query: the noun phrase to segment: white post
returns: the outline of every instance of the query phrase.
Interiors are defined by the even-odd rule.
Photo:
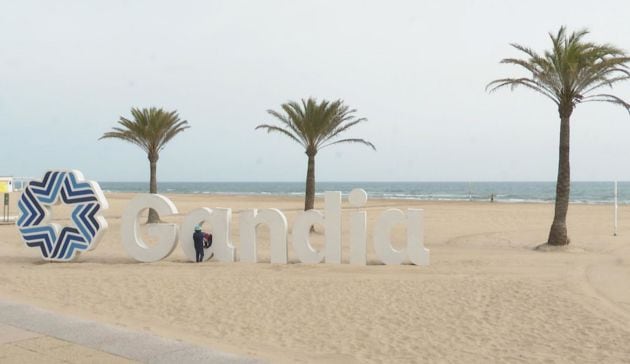
[[[614,183],[614,236],[617,236],[618,222],[618,184],[616,180]]]

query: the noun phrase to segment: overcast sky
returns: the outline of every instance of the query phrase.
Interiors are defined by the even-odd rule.
[[[567,24],[570,30],[590,28],[589,40],[611,43],[630,51],[630,1],[615,1],[293,1],[50,1],[0,0],[0,175],[40,176],[49,168],[80,168],[89,179],[105,181],[147,181],[149,164],[141,149],[117,140],[96,141],[133,107],[157,106],[177,110],[192,127],[167,145],[157,166],[160,181],[303,181],[307,158],[297,144],[283,136],[254,130],[256,125],[275,121],[265,112],[287,101],[310,97],[344,100],[369,121],[350,130],[345,136],[366,138],[376,144],[377,152],[358,144],[324,149],[317,157],[317,179],[321,181],[550,181],[556,178],[559,122],[554,103],[526,89],[486,94],[484,85],[496,78],[524,74],[513,66],[498,64],[502,58],[520,55],[508,45],[513,41],[541,51],[550,47],[547,33]],[[604,104],[579,104],[572,120],[572,176],[574,180],[630,180],[630,116],[621,108]],[[616,88],[613,93],[630,100],[630,83]]]

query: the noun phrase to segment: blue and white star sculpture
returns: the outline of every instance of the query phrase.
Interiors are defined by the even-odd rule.
[[[93,181],[85,181],[82,173],[76,170],[56,170],[46,172],[41,181],[31,181],[24,190],[18,203],[20,214],[17,223],[21,237],[27,246],[39,249],[44,260],[53,261],[71,261],[78,256],[80,252],[94,249],[108,226],[105,218],[100,213],[108,208],[108,203],[98,184]],[[72,206],[71,220],[72,226],[62,226],[49,222],[52,215],[51,206],[61,204]]]

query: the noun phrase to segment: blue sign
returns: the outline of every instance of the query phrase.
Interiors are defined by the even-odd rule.
[[[75,170],[67,171],[47,171],[42,180],[29,182],[21,196],[18,205],[20,213],[17,223],[21,237],[27,246],[39,249],[43,258],[52,261],[71,261],[82,251],[90,250],[94,248],[108,227],[104,217],[100,216],[102,210],[108,209],[108,204],[98,184],[92,181],[85,181],[81,172]],[[71,217],[72,226],[62,226],[49,222],[52,215],[51,207],[57,204],[73,206]]]

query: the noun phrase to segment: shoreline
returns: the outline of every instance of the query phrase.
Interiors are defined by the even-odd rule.
[[[413,202],[460,202],[481,203],[485,202],[489,203],[512,204],[554,204],[556,200],[537,200],[515,199],[501,199],[496,197],[491,203],[490,198],[475,198],[471,199],[463,198],[459,199],[439,198],[421,198],[394,196],[388,197],[370,195],[368,191],[368,199],[371,201],[375,200],[390,201]],[[292,193],[288,194],[276,193],[265,193],[253,192],[249,193],[235,192],[184,192],[168,191],[162,192],[158,191],[158,194],[176,196],[190,196],[211,197],[215,196],[222,197],[235,197],[262,198],[266,197],[273,198],[287,198],[304,199],[304,193]],[[580,205],[612,205],[615,201],[605,201],[601,200],[597,201],[572,200],[569,204]],[[121,191],[103,190],[106,195],[111,194],[130,194],[149,193],[147,192]],[[316,199],[323,199],[324,193],[318,191],[315,195]],[[630,205],[630,201],[618,201],[618,205]],[[346,200],[348,193],[342,192],[342,198]]]
[[[555,200],[503,200],[495,198],[492,203],[489,199],[473,198],[472,200],[466,199],[453,199],[407,198],[396,196],[391,197],[373,196],[368,193],[368,201],[398,201],[406,203],[409,202],[428,202],[461,203],[488,203],[511,204],[554,204]],[[250,193],[230,192],[190,192],[158,191],[158,194],[167,196],[210,197],[220,197],[255,198],[304,199],[304,194],[288,194],[260,193],[254,192]],[[570,204],[579,205],[601,205],[614,204],[614,201],[570,201]],[[150,192],[119,191],[103,190],[104,195],[132,195]],[[314,196],[318,199],[323,199],[324,193],[318,193]],[[630,201],[619,201],[619,205],[630,205]],[[347,199],[349,193],[342,193],[342,199]]]

